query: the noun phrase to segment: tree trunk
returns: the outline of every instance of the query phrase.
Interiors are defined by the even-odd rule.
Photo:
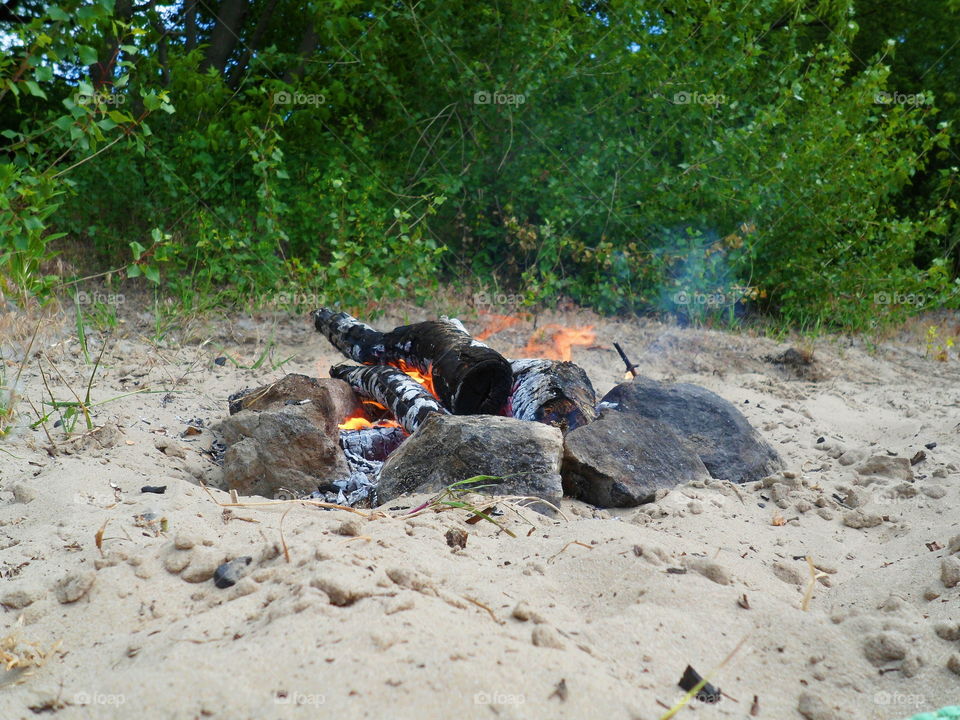
[[[214,68],[222,75],[230,56],[237,44],[244,18],[248,10],[248,0],[222,0],[215,14],[216,23],[211,34],[206,56],[200,67],[201,73],[210,68]]]
[[[259,49],[262,37],[270,23],[278,0],[269,0],[259,17],[254,30],[249,40],[244,46],[244,50],[235,66],[231,69],[229,77],[229,85],[234,89],[238,87],[246,71],[254,52]]]
[[[292,83],[295,79],[303,77],[306,63],[310,56],[314,54],[318,43],[319,37],[316,31],[313,18],[310,18],[301,40],[298,50],[299,62],[296,68],[292,70],[288,70],[284,75],[283,80],[288,83]]]

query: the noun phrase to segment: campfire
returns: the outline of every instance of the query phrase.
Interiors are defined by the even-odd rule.
[[[595,419],[596,394],[585,371],[570,361],[572,345],[593,343],[592,328],[569,329],[550,324],[534,335],[526,349],[532,358],[509,360],[470,334],[459,320],[446,318],[399,327],[383,333],[345,313],[322,308],[313,313],[316,329],[327,337],[334,346],[356,364],[341,364],[330,368],[330,376],[347,382],[361,400],[362,411],[340,421],[340,443],[352,467],[368,471],[384,460],[433,414],[474,415],[496,415],[552,425],[566,433]],[[509,327],[509,315],[496,318],[496,327]]]

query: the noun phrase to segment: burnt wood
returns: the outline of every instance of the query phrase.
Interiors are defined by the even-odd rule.
[[[406,432],[412,433],[433,413],[449,414],[422,385],[397,368],[383,365],[365,366],[338,365],[330,368],[330,376],[346,381],[357,394],[374,399],[389,409]]]
[[[344,313],[335,313],[325,307],[313,312],[316,329],[324,334],[338,350],[354,361],[368,365],[398,364],[430,376],[436,393],[443,406],[455,414],[498,414],[506,406],[514,377],[509,362],[497,352],[471,337],[458,321],[445,319],[402,326],[384,334]]]
[[[383,461],[403,442],[407,435],[402,428],[393,426],[387,427],[374,426],[355,430],[341,430],[339,440],[340,447],[351,456],[360,457],[366,460]]]
[[[430,373],[436,395],[453,414],[499,414],[507,402],[512,384],[512,372],[509,362],[494,350],[474,339],[462,329],[462,325],[446,320],[437,320],[402,326],[384,335],[385,352],[390,361],[401,361],[425,374]]]
[[[385,355],[383,333],[343,312],[335,313],[327,308],[321,308],[312,312],[316,330],[326,336],[331,344],[351,360],[364,364],[378,364],[382,362]]]
[[[557,426],[564,433],[593,421],[596,417],[596,396],[595,391],[585,371],[576,364],[566,361],[561,362],[547,359],[524,359],[512,361],[514,383],[510,406],[512,416],[518,419],[536,421]]]

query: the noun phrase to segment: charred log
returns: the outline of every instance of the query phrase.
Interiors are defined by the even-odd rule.
[[[536,421],[557,426],[564,433],[591,422],[596,416],[596,397],[594,388],[584,370],[572,362],[561,362],[544,359],[526,359],[512,361],[514,387],[511,402],[512,416],[518,419]]]
[[[440,320],[399,327],[383,336],[387,356],[390,360],[412,365],[421,372],[430,373],[435,392],[445,407],[455,414],[496,414],[504,405],[509,395],[512,381],[512,373],[509,362],[494,350],[474,339],[453,322]]]
[[[424,387],[397,368],[386,366],[360,366],[339,365],[331,368],[330,376],[346,381],[357,394],[374,399],[389,409],[397,420],[406,431],[412,433],[422,424],[431,413],[448,413]]]
[[[378,427],[377,426],[355,430],[341,430],[339,442],[342,449],[351,457],[360,457],[368,460],[383,461],[403,442],[407,435],[401,427]]]
[[[366,364],[401,364],[431,377],[434,389],[443,406],[455,414],[497,414],[508,400],[513,378],[509,362],[498,353],[470,336],[459,322],[448,320],[430,321],[399,327],[388,333],[381,333],[344,313],[335,313],[322,307],[313,313],[316,328],[328,338],[334,346],[354,361]]]
[[[343,312],[336,313],[326,308],[321,308],[312,312],[316,330],[324,334],[335,348],[352,360],[364,364],[378,364],[383,362],[384,352],[384,338],[383,333]]]

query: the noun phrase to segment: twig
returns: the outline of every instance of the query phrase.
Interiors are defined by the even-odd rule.
[[[589,550],[594,550],[593,546],[587,544],[580,541],[575,540],[569,542],[557,553],[547,560],[548,563],[558,556],[564,552],[572,545],[578,545],[586,548]]]
[[[622,348],[617,342],[613,342],[614,346],[624,363],[627,371],[631,373],[633,377],[637,377],[636,365],[631,362]]]

